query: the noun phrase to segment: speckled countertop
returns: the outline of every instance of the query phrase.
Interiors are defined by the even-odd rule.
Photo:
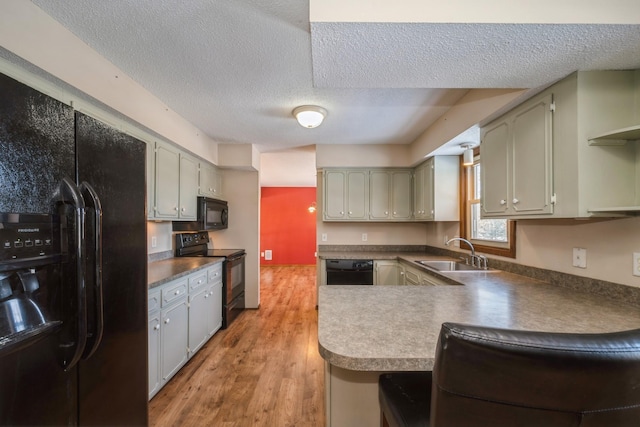
[[[151,289],[173,280],[192,273],[198,270],[204,269],[213,265],[224,261],[224,257],[185,257],[181,258],[171,258],[148,263],[148,287]]]
[[[440,273],[434,275],[464,286],[319,286],[318,304],[319,310],[318,339],[321,356],[331,364],[346,369],[360,371],[400,371],[432,369],[438,335],[442,322],[455,322],[508,328],[560,332],[592,333],[640,328],[640,307],[629,303],[607,299],[597,295],[576,291],[518,275],[500,271],[483,273]],[[374,259],[398,259],[420,267],[412,261],[419,259],[448,259],[444,257],[412,253],[376,254]],[[320,253],[321,258],[371,258],[371,253],[365,254],[337,252]]]

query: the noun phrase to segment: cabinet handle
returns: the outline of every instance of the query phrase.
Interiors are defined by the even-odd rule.
[[[396,215],[397,213],[398,212],[394,211],[393,214]]]
[[[170,322],[170,318],[166,318],[168,319],[165,319],[164,323],[167,324],[171,323]]]
[[[519,200],[516,198],[515,197],[512,201],[514,205],[515,204],[519,203]]]
[[[182,209],[181,207],[181,211],[184,212],[187,210],[183,207]]]
[[[500,205],[504,205],[502,206],[506,205],[506,200],[502,199],[500,202]]]
[[[353,214],[352,213],[352,211],[349,211],[349,215]]]
[[[177,295],[181,294],[180,293],[180,290],[176,290],[174,294]]]
[[[154,330],[159,330],[160,328],[160,324],[156,324],[154,327]]]
[[[385,211],[384,214],[387,215],[388,215],[388,211]]]
[[[173,208],[175,209],[173,210],[178,211],[178,207],[177,206]]]

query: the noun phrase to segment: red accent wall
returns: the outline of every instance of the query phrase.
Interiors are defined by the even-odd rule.
[[[310,213],[308,209],[310,205],[316,201],[316,187],[261,187],[260,223],[260,251],[272,250],[272,260],[268,261],[261,257],[261,265],[315,265],[316,237],[316,213]]]

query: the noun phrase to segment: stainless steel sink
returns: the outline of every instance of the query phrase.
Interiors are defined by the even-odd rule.
[[[437,271],[446,272],[494,272],[498,270],[492,269],[485,269],[460,262],[453,261],[437,260],[418,260],[417,263],[424,266]]]

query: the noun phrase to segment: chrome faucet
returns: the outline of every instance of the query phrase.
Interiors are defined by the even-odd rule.
[[[453,241],[462,241],[468,244],[470,248],[471,252],[470,258],[472,266],[476,266],[477,262],[477,267],[486,269],[488,268],[487,263],[487,258],[482,255],[475,255],[475,249],[472,243],[466,239],[458,237],[453,238],[448,240],[445,244],[447,247]],[[469,264],[469,259],[465,259],[466,263]]]
[[[462,241],[468,244],[471,249],[471,256],[472,258],[475,257],[475,249],[472,243],[466,239],[458,237],[454,237],[454,238],[448,240],[445,244],[447,247],[453,241],[459,240],[457,241]]]

